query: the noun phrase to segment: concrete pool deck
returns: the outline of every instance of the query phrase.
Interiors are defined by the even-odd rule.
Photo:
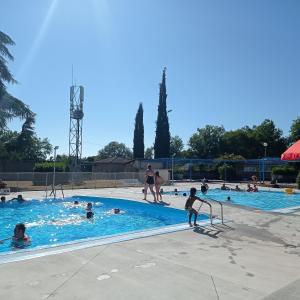
[[[224,215],[227,220],[233,220],[227,226],[217,225],[182,231],[89,248],[17,262],[0,265],[0,299],[113,299],[246,299],[300,299],[300,209],[290,214],[270,213],[224,204]],[[142,200],[141,188],[109,188],[93,190],[75,190],[65,191],[66,196],[79,195],[91,195]],[[171,207],[183,208],[186,197],[165,195],[164,200],[171,203]],[[43,197],[43,192],[23,192],[24,198],[36,198]],[[175,185],[179,189],[186,189],[192,185],[200,187],[198,183]],[[213,212],[219,214],[219,207],[215,204]],[[174,187],[165,187],[166,191]]]

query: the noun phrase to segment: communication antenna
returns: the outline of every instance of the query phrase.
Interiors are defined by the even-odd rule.
[[[70,116],[69,139],[69,157],[71,161],[72,168],[76,170],[79,167],[82,154],[82,127],[84,114],[83,110],[84,94],[84,86],[79,86],[73,85],[73,65],[72,68],[72,85],[70,88]]]

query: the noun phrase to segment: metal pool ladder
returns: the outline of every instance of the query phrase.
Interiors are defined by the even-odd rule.
[[[221,208],[221,219],[223,225],[224,223],[223,208],[223,203],[217,200],[209,198],[207,198],[207,200],[215,202],[219,204],[220,204]],[[211,220],[211,224],[213,224],[212,221],[212,209],[210,205],[210,212]]]

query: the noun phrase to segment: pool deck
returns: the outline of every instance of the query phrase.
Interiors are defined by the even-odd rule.
[[[204,227],[100,246],[0,265],[0,299],[24,299],[28,300],[43,299],[129,299],[163,299],[236,299],[240,300],[251,299],[281,300],[300,299],[300,210],[287,214],[265,212],[236,206],[225,203],[224,208],[224,216],[228,221],[227,226],[219,225]],[[77,195],[89,195],[133,199],[142,201],[141,188],[110,188],[106,189],[65,191],[66,196]],[[171,207],[183,208],[186,197],[165,195],[165,201],[171,203]],[[42,192],[23,192],[24,198],[35,198],[44,196]],[[187,189],[192,184],[176,184],[176,189]],[[213,212],[219,214],[219,207],[215,204]],[[165,187],[166,191],[174,187]],[[193,183],[196,188],[200,184]]]

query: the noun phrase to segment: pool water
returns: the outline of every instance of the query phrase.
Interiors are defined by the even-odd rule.
[[[289,208],[294,207],[300,207],[300,193],[288,194],[284,192],[276,191],[270,191],[248,192],[225,191],[218,189],[209,189],[206,195],[204,195],[200,192],[198,192],[198,196],[204,199],[211,198],[222,202],[226,202],[229,196],[232,203],[255,208],[266,211],[271,211]],[[178,194],[182,196],[184,192],[186,195],[190,195],[188,191],[179,191]],[[174,192],[171,193],[174,194]]]
[[[69,242],[84,239],[107,236],[135,231],[151,229],[165,226],[178,224],[187,222],[187,216],[185,211],[167,207],[160,205],[151,205],[134,201],[119,199],[80,196],[62,199],[46,199],[41,201],[35,200],[20,204],[15,201],[6,203],[0,207],[1,214],[0,225],[0,239],[12,236],[15,224],[22,222],[26,225],[26,233],[31,237],[32,241],[30,248],[58,245]],[[89,220],[85,218],[86,213],[85,208],[88,201],[93,204],[94,219]],[[0,252],[11,251],[10,241],[7,241],[0,245]],[[114,208],[121,208],[121,214],[111,214],[110,211]],[[209,219],[206,215],[200,215],[199,220]],[[72,203],[76,200],[79,201],[79,206],[75,207]]]

